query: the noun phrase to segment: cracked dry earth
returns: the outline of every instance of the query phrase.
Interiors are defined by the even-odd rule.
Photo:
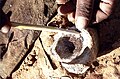
[[[94,28],[98,29],[99,41],[99,50],[98,55],[96,60],[91,67],[87,72],[86,74],[81,75],[77,75],[66,72],[66,70],[65,69],[61,67],[60,63],[55,60],[54,57],[50,56],[50,51],[46,52],[47,50],[53,42],[53,36],[56,34],[52,32],[48,32],[42,31],[44,32],[29,30],[20,30],[15,28],[11,28],[11,30],[9,34],[4,34],[0,33],[0,46],[1,60],[0,64],[8,64],[0,66],[0,73],[3,76],[7,76],[1,72],[1,70],[5,70],[5,72],[9,75],[6,79],[120,79],[120,1],[118,1],[117,7],[114,13],[109,18],[98,24],[96,24]],[[34,24],[41,24],[46,25],[50,18],[52,18],[55,13],[57,8],[55,4],[55,0],[8,0],[4,8],[4,11],[7,12],[10,10],[12,11],[11,21],[23,23]],[[64,22],[63,25],[64,27]]]

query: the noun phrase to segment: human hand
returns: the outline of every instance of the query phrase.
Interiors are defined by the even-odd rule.
[[[8,33],[11,27],[10,19],[11,13],[12,12],[8,12],[7,14],[4,13],[2,9],[6,1],[7,0],[0,0],[0,28],[3,33]]]
[[[77,27],[79,31],[81,29],[83,28],[86,28],[90,22],[98,23],[105,19],[107,19],[112,12],[114,7],[115,0],[96,0],[100,2],[96,2],[99,4],[96,4],[95,0],[69,0],[71,1],[63,0],[57,0],[55,1],[59,4],[63,4],[58,8],[58,13],[62,15],[67,15],[67,16],[70,22],[71,21],[75,20],[76,29]],[[93,17],[93,16],[95,16],[94,20]],[[95,9],[97,10],[94,10]],[[96,15],[93,15],[94,14]]]

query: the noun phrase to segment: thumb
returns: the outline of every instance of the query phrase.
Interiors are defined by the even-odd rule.
[[[75,20],[76,20],[75,24],[77,29],[79,30],[85,28],[86,28],[86,27],[89,23],[91,19],[93,9],[94,1],[95,0],[77,0],[76,11]]]

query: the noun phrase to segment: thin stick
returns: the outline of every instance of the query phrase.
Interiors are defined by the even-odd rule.
[[[73,30],[69,30],[55,27],[42,25],[37,25],[25,24],[13,22],[10,23],[12,23],[12,27],[19,28],[17,29],[23,30],[23,29],[36,30],[46,31],[53,32],[60,32],[72,34],[78,34],[80,33]]]

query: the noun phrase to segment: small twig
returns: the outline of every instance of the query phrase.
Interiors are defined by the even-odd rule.
[[[55,27],[42,25],[37,25],[25,24],[13,22],[10,23],[12,23],[12,27],[14,27],[22,30],[23,29],[36,30],[46,31],[55,32],[60,32],[72,34],[78,34],[80,33],[73,30],[69,30]]]

